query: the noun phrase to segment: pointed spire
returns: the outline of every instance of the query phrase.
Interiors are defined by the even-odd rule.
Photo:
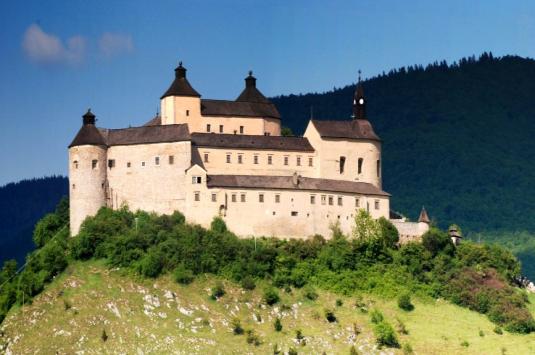
[[[361,72],[359,69],[358,74],[358,80],[355,91],[353,101],[353,110],[352,119],[366,119],[366,112],[365,108],[366,102],[364,95],[363,85],[361,81]]]
[[[430,223],[430,219],[429,218],[426,210],[424,206],[422,206],[422,209],[419,217],[418,222],[420,222],[428,224]]]
[[[95,125],[96,118],[95,120],[95,118],[96,116],[92,113],[90,108],[88,108],[87,112],[82,116],[83,118],[83,124],[86,125],[90,124]]]

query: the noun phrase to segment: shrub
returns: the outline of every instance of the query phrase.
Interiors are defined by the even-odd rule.
[[[480,337],[484,337],[485,335],[483,331],[481,330],[479,330],[479,335]]]
[[[329,323],[333,323],[337,321],[337,319],[334,313],[331,309],[325,309],[324,311],[325,317]]]
[[[175,269],[173,273],[174,278],[177,283],[182,284],[187,284],[191,283],[194,279],[194,275],[192,271],[186,268],[183,263],[180,263]]]
[[[223,284],[219,280],[211,290],[211,298],[215,300],[220,298],[226,294]]]
[[[336,307],[341,307],[343,305],[343,301],[341,299],[337,299],[335,302]]]
[[[383,320],[375,324],[374,331],[377,343],[380,346],[395,347],[399,347],[399,343],[396,335],[394,330],[390,324]]]
[[[250,329],[251,330],[247,330],[246,335],[246,340],[248,344],[252,344],[253,345],[258,346],[262,343],[261,342],[259,337],[254,330]]]
[[[277,343],[276,342],[273,346],[273,354],[276,355],[280,354],[281,353],[281,349],[279,348]]]
[[[108,336],[105,329],[103,329],[101,334],[101,338],[103,342],[106,342],[108,340]]]
[[[241,281],[241,285],[243,289],[248,290],[254,290],[256,286],[255,282],[253,278],[249,276],[245,276]]]
[[[228,231],[225,221],[220,217],[216,217],[212,220],[211,225],[211,230],[217,233],[222,234]]]
[[[162,271],[163,267],[163,258],[161,254],[154,250],[152,250],[143,257],[140,262],[139,267],[140,272],[143,276],[148,277],[154,278],[160,275]]]
[[[460,345],[464,347],[469,347],[469,342],[465,340],[461,342]]]
[[[281,320],[278,316],[275,320],[274,325],[274,327],[275,331],[279,332],[282,331],[283,328]]]
[[[376,309],[373,309],[370,314],[370,318],[371,322],[377,324],[383,321],[384,319],[382,312]]]
[[[296,332],[296,339],[298,343],[304,346],[305,345],[306,345],[305,337],[304,336],[301,329],[297,329]]]
[[[288,355],[298,355],[298,352],[292,347],[290,347],[288,351]]]
[[[398,318],[396,318],[397,324],[397,329],[399,333],[406,335],[409,333],[406,327],[406,326],[402,320]]]
[[[355,346],[353,344],[350,348],[349,353],[351,355],[359,355],[359,353]]]
[[[411,302],[411,298],[409,294],[408,293],[404,293],[398,297],[397,303],[399,308],[406,311],[412,311],[414,308],[413,304]]]
[[[380,217],[377,221],[379,226],[380,238],[384,246],[388,248],[396,248],[399,241],[399,233],[397,229],[390,221],[383,217]]]
[[[501,327],[497,326],[495,326],[493,330],[496,334],[501,335],[503,334],[503,331]]]
[[[244,332],[244,330],[241,325],[241,321],[237,318],[234,318],[231,323],[232,328],[233,330],[233,334],[238,335],[242,335]]]
[[[278,293],[276,289],[272,287],[267,287],[264,291],[263,299],[265,303],[271,306],[279,302],[280,298]]]
[[[451,240],[449,236],[445,233],[436,228],[432,228],[422,236],[422,245],[434,256],[443,251],[447,253],[452,253],[455,249]]]
[[[309,300],[314,301],[318,298],[318,294],[314,288],[314,287],[310,286],[306,286],[303,290],[303,294],[305,298]]]
[[[412,346],[411,347],[410,343],[404,343],[402,347],[403,354],[405,355],[409,355],[414,353]]]

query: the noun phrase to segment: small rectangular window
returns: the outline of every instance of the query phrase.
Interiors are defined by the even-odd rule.
[[[275,203],[280,203],[280,194],[276,194],[275,197]]]
[[[200,201],[200,192],[194,192],[194,200],[196,201]]]
[[[356,208],[360,207],[360,200],[357,196],[357,198],[355,198],[355,207],[358,207]]]
[[[240,129],[240,134],[244,134],[244,126],[240,126],[239,131]]]
[[[268,165],[272,165],[273,160],[273,156],[272,155],[268,155]]]
[[[286,167],[289,163],[289,156],[284,156],[284,165],[286,165]]]
[[[343,199],[340,195],[337,200],[338,206],[342,206],[343,204]]]
[[[245,194],[241,194],[240,197],[240,201],[242,202],[246,202],[246,196]]]
[[[209,162],[209,153],[204,153],[204,162],[207,163]]]
[[[345,167],[345,163],[346,159],[345,156],[340,156],[339,163],[339,172],[340,174],[344,174]]]
[[[155,165],[158,166],[160,165],[160,157],[155,157]]]
[[[254,158],[254,164],[258,164],[259,158],[259,156],[258,155],[254,155],[253,160]]]
[[[146,166],[146,162],[144,161],[142,161],[141,164],[142,167],[145,167]]]
[[[131,166],[131,162],[127,162],[126,166],[128,167],[126,168],[130,168]]]
[[[202,182],[202,177],[200,176],[192,176],[192,184],[201,184]]]
[[[98,167],[98,160],[92,160],[92,169],[97,169]]]
[[[168,157],[168,161],[169,165],[173,165],[174,163],[174,157],[175,156],[171,155]]]
[[[209,134],[211,131],[211,124],[207,124],[206,126],[206,130]]]
[[[358,174],[361,174],[362,173],[363,159],[364,158],[359,158],[358,161]]]
[[[243,154],[238,154],[238,164],[242,164],[243,162]]]
[[[328,203],[329,205],[333,205],[334,204],[334,200],[333,196],[329,196],[328,199]]]
[[[188,110],[186,110],[186,116],[189,116],[190,111]]]
[[[291,214],[291,216],[298,216],[298,212],[296,211],[292,211]]]
[[[212,193],[211,196],[211,201],[213,202],[217,202],[217,195],[216,193]]]
[[[310,204],[314,205],[315,204],[315,200],[316,196],[314,195],[310,195]]]
[[[231,163],[231,154],[227,154],[226,157],[226,163]]]
[[[321,195],[321,204],[324,205],[326,204],[326,195]]]
[[[114,159],[110,159],[109,161],[108,159],[108,167],[111,169],[115,167],[115,161]]]
[[[380,206],[380,204],[379,200],[375,200],[375,209],[378,210],[379,210]]]
[[[78,161],[74,161],[73,164],[74,168],[77,169],[78,169]]]
[[[231,202],[235,202],[233,203],[237,202],[237,196],[234,192],[231,196]]]
[[[301,166],[301,156],[297,156],[296,160],[296,164],[297,166]]]
[[[309,167],[313,167],[313,157],[309,157],[308,159],[308,163]]]
[[[264,202],[264,195],[265,194],[261,193],[259,195],[259,202],[262,203]]]
[[[223,125],[219,125],[219,133],[223,133]]]

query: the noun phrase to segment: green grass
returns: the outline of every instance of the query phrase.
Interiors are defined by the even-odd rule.
[[[362,330],[356,337],[356,347],[363,353],[377,353],[369,316],[354,307],[354,299],[320,291],[318,300],[312,301],[304,299],[301,290],[294,289],[291,294],[280,291],[281,302],[273,307],[262,305],[262,291],[265,285],[260,283],[254,291],[245,291],[235,284],[223,280],[226,293],[220,300],[214,301],[209,298],[211,288],[218,279],[212,276],[200,276],[191,285],[181,286],[173,281],[169,275],[154,280],[144,279],[122,270],[108,270],[102,262],[82,262],[73,264],[30,304],[12,309],[2,326],[4,335],[0,337],[0,344],[9,344],[9,348],[14,354],[31,353],[73,353],[82,349],[94,353],[137,353],[139,349],[146,354],[157,353],[239,354],[244,353],[271,354],[274,344],[286,352],[291,345],[300,353],[315,354],[325,352],[329,354],[348,354],[354,334],[353,323]],[[535,353],[535,335],[494,334],[494,325],[486,317],[443,301],[412,299],[416,309],[411,312],[400,311],[395,300],[387,300],[368,295],[362,295],[369,309],[377,308],[383,312],[387,321],[397,328],[396,317],[404,322],[409,334],[397,334],[401,344],[410,343],[416,354],[501,354],[503,349],[509,354],[524,354]],[[245,330],[254,329],[263,343],[257,347],[246,343],[246,335],[233,335],[230,323],[237,316]],[[334,309],[338,323],[328,323],[324,315],[325,308]],[[303,346],[294,343],[296,329],[302,329],[307,344]],[[274,332],[273,323],[277,315],[281,316],[283,327],[282,332]],[[159,306],[152,309],[146,308],[149,304],[144,298],[149,296],[158,298]],[[530,311],[535,312],[535,296],[530,296]],[[176,299],[167,299],[165,295],[167,291],[176,293]],[[390,353],[402,354],[401,349],[382,349]],[[281,304],[294,308],[281,314]],[[102,341],[103,329],[108,334],[107,342]],[[336,298],[344,301],[342,306],[336,306]],[[253,319],[253,315],[260,315],[261,322]],[[66,310],[65,301],[73,307]],[[114,311],[116,306],[120,317]]]

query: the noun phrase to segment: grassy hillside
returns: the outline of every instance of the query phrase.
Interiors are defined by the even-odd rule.
[[[282,294],[282,302],[272,307],[266,306],[261,300],[261,284],[254,291],[245,291],[237,285],[224,280],[226,295],[216,301],[209,299],[210,289],[217,280],[214,276],[202,276],[188,286],[181,286],[166,276],[153,280],[136,277],[121,269],[110,270],[101,262],[75,262],[28,306],[14,308],[2,324],[0,342],[15,354],[30,353],[72,353],[83,350],[87,353],[162,353],[232,354],[245,353],[265,354],[272,353],[274,344],[286,352],[291,347],[303,354],[317,354],[324,351],[329,354],[348,354],[352,343],[363,353],[378,354],[369,315],[355,308],[355,297],[342,297],[322,291],[316,301],[307,300],[298,289]],[[378,308],[395,327],[399,318],[405,325],[409,334],[399,336],[402,344],[409,343],[416,354],[525,354],[535,352],[535,335],[497,334],[493,332],[494,326],[486,317],[440,300],[416,300],[414,312],[406,312],[399,309],[395,302],[363,294],[363,301],[369,309]],[[253,329],[262,343],[258,346],[247,344],[246,335],[234,335],[230,324],[235,317],[239,318],[244,329]],[[332,308],[339,322],[329,323],[324,317],[324,308]],[[295,334],[296,329],[301,329],[306,341],[306,346],[296,345]],[[281,332],[276,332],[273,327],[274,318],[281,316],[283,328]],[[403,350],[384,348],[384,354],[401,354]],[[337,307],[335,299],[342,299],[343,305]],[[361,332],[355,336],[354,323]],[[108,337],[105,342],[102,337],[103,330]]]

